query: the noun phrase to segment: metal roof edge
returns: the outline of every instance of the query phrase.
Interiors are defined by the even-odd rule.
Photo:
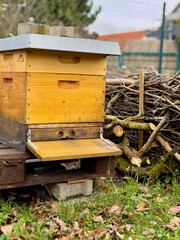
[[[97,40],[87,39],[77,38],[61,37],[49,35],[32,34],[28,34],[26,35],[22,35],[8,38],[0,39],[0,51],[4,51],[22,49],[32,48],[33,49],[44,49],[48,50],[65,51],[73,52],[92,53],[96,54],[113,55],[120,55],[120,47],[118,42],[113,42]]]

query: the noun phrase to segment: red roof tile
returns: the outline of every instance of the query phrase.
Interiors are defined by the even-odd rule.
[[[129,32],[122,33],[110,34],[106,35],[102,35],[98,36],[98,38],[96,39],[101,40],[118,41],[121,47],[121,51],[123,51],[125,44],[126,41],[130,39],[133,40],[137,40],[141,39],[145,36],[147,31],[145,30],[141,31]]]

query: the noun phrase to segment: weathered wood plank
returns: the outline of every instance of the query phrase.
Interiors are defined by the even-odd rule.
[[[41,160],[44,161],[48,161],[72,159],[89,158],[99,157],[112,156],[121,155],[121,150],[115,146],[115,143],[111,146],[101,139],[78,139],[76,140],[69,140],[53,141],[37,142],[33,142],[35,145],[39,150],[36,150],[31,144],[27,143],[27,146],[33,154]]]
[[[20,123],[0,118],[0,141],[6,142],[7,145],[13,147],[22,151],[25,151],[26,149],[25,143],[27,138],[26,133],[27,133],[27,129],[25,124]]]
[[[90,122],[92,123],[87,122],[83,123],[78,122],[76,123],[68,123],[52,124],[54,123],[50,124],[28,124],[28,128],[31,129],[40,129],[49,128],[47,129],[52,128],[76,128],[91,127],[101,127],[102,125],[102,123]]]
[[[0,149],[0,161],[5,160],[13,160],[22,159],[35,158],[32,153],[28,152],[22,152],[15,149],[9,148],[11,149]]]
[[[31,129],[31,140],[33,141],[37,141],[44,140],[42,141],[53,140],[65,139],[69,138],[72,139],[76,139],[98,138],[100,134],[100,127],[84,127],[78,128],[66,127],[64,128],[60,127],[58,128],[47,128],[35,129]]]
[[[8,184],[0,185],[0,189],[4,189],[29,186],[44,184],[60,182],[64,182],[77,180],[84,179],[91,179],[97,177],[104,176],[104,174],[96,174],[79,170],[73,170],[67,171],[57,170],[55,171],[50,171],[42,172],[38,174],[30,173],[26,175],[26,179],[24,183]]]
[[[11,160],[6,160],[0,161],[0,185],[7,184],[17,183],[24,182],[25,176],[25,159],[9,159]],[[1,150],[0,152],[1,154]]]
[[[5,144],[1,144],[0,142],[0,149],[10,149],[11,147]]]

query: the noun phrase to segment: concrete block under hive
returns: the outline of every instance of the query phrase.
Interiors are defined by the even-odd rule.
[[[108,55],[119,55],[120,52],[118,43],[81,39],[33,34],[19,36],[0,40],[0,137],[8,144],[23,151],[29,149],[42,161],[73,159],[97,157],[103,157],[119,155],[120,151],[115,145],[100,138],[100,130],[104,121],[106,59]]]

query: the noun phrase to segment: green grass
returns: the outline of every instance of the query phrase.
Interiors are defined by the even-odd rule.
[[[22,239],[42,240],[47,239],[61,239],[62,235],[57,227],[56,218],[60,219],[66,223],[66,226],[70,228],[70,230],[66,232],[67,236],[71,234],[71,239],[79,239],[78,235],[74,236],[74,221],[77,221],[81,230],[81,237],[90,231],[97,229],[103,229],[107,230],[110,226],[115,226],[119,234],[124,235],[124,239],[131,237],[138,240],[145,239],[160,239],[167,240],[169,239],[180,240],[180,228],[173,232],[162,227],[163,224],[168,224],[170,219],[174,217],[173,213],[168,213],[169,208],[180,204],[180,186],[174,178],[172,181],[172,189],[165,188],[165,183],[157,182],[157,184],[140,183],[135,179],[131,179],[126,182],[123,182],[117,185],[108,181],[105,187],[101,187],[96,195],[91,197],[87,204],[81,201],[75,204],[63,202],[63,201],[53,204],[46,202],[37,202],[29,204],[24,203],[24,206],[18,205],[16,199],[10,198],[6,202],[2,200],[0,202],[0,227],[5,226],[12,225],[13,229],[12,234],[0,234],[0,240],[10,240],[12,236],[16,236]],[[121,212],[118,216],[109,214],[109,210],[113,205],[117,205],[121,207]],[[104,222],[99,222],[92,220],[102,208],[104,210],[104,214],[102,216]],[[151,209],[138,213],[137,208],[145,204]],[[148,189],[148,193],[142,193],[139,188],[140,186],[144,186]],[[129,224],[134,224],[130,231],[125,230],[123,226]],[[119,239],[114,232],[111,231],[110,235],[110,239]],[[87,207],[89,210],[89,214],[82,213]],[[115,224],[115,220],[119,220],[119,224]],[[14,216],[16,214],[16,221],[13,222]],[[109,189],[108,194],[105,189]],[[96,239],[106,239],[97,237]]]

